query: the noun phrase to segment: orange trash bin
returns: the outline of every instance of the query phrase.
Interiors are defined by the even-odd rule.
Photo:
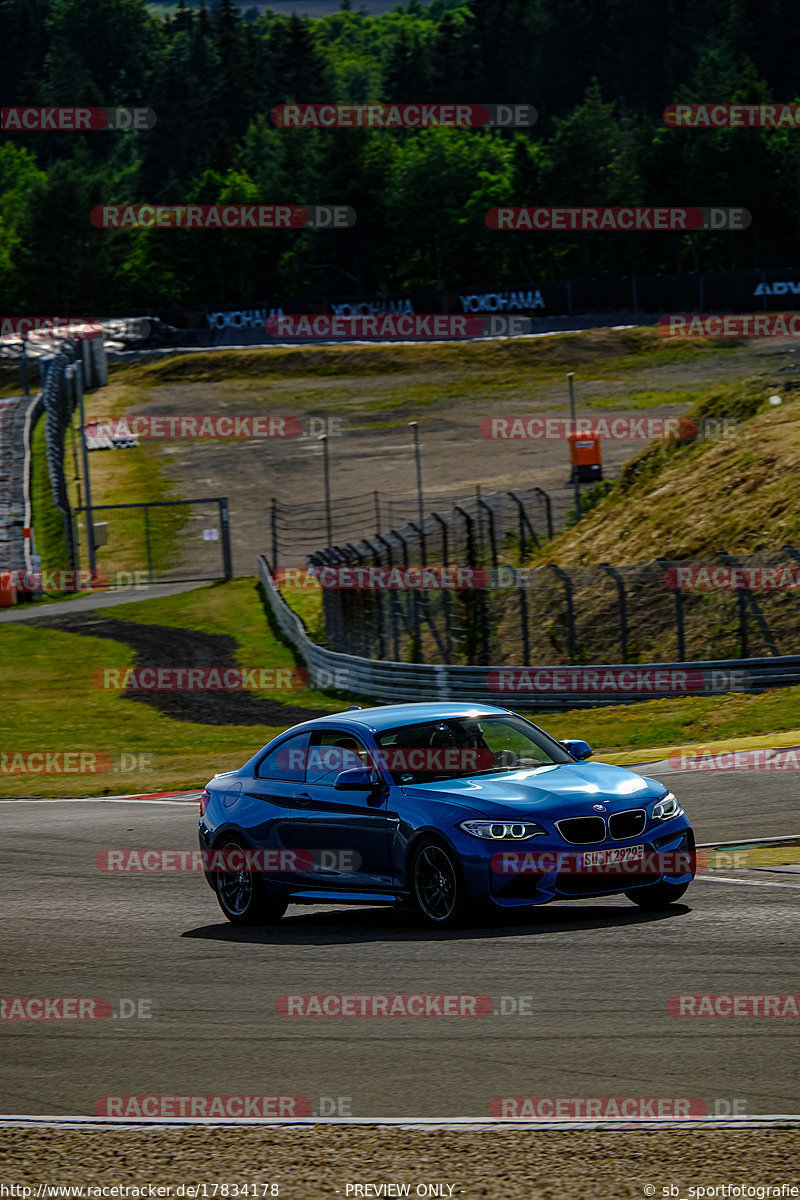
[[[4,607],[8,607],[16,604],[17,597],[15,581],[14,575],[9,571],[0,572],[0,608]]]
[[[571,468],[571,480],[575,478],[576,472],[579,482],[590,482],[602,479],[602,466],[601,437],[593,433],[573,433],[568,434],[569,451]]]

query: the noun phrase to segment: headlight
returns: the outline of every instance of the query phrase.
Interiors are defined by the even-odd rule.
[[[654,805],[652,815],[653,819],[659,821],[668,820],[683,814],[683,810],[677,801],[676,797],[670,792]]]
[[[527,840],[540,835],[545,835],[547,831],[535,822],[502,822],[483,820],[469,820],[460,823],[459,828],[474,837],[489,840]]]

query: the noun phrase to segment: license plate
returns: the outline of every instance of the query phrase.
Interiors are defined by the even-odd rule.
[[[646,846],[641,844],[632,846],[614,848],[592,851],[584,851],[583,856],[583,867],[593,867],[627,863],[644,860]]]

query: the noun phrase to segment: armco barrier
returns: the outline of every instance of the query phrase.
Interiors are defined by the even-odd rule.
[[[638,677],[647,672],[701,672],[736,681],[744,677],[747,685],[721,686],[716,691],[723,693],[731,690],[756,693],[772,688],[800,685],[800,655],[767,658],[717,660],[676,663],[593,665],[581,668],[514,665],[490,666],[469,666],[381,661],[330,651],[310,641],[300,619],[283,600],[265,557],[259,555],[259,575],[269,610],[279,629],[304,662],[314,685],[330,690],[346,691],[387,703],[430,700],[481,701],[505,707],[556,711],[563,709],[612,705],[655,698],[652,691],[618,690],[605,694],[572,691],[532,692],[528,689],[495,691],[486,683],[491,671],[550,671],[564,675],[576,670],[635,673]],[[657,692],[658,698],[688,694],[684,689]],[[712,689],[689,694],[709,695]]]

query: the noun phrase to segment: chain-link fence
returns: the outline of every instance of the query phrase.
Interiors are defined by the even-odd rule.
[[[93,506],[91,530],[95,539],[94,568],[114,587],[159,583],[194,581],[232,577],[232,568],[228,503],[226,498],[206,498],[186,501],[167,501]],[[74,542],[79,560],[75,565],[83,568],[91,561],[88,551],[89,528],[86,507],[78,507],[74,515]]]
[[[307,562],[321,578],[327,645],[338,652],[397,661],[472,665],[544,662],[554,664],[663,662],[786,655],[797,649],[800,552],[792,546],[735,558],[722,551],[704,558],[621,566],[609,564],[563,568],[554,563],[526,566],[547,528],[548,500],[537,488],[487,496],[379,535],[316,552]]]
[[[414,537],[414,528],[419,516],[418,495],[394,495],[378,490],[334,499],[328,504],[313,500],[303,504],[287,504],[276,498],[272,498],[269,513],[271,568],[302,563],[322,545],[341,546],[362,538],[365,529],[374,530],[374,536],[392,538],[397,544],[403,535],[397,531],[408,527]],[[428,497],[428,504],[435,506],[435,514],[426,516],[423,522],[422,540],[430,543],[431,553],[448,553],[447,534],[441,535],[441,519],[437,514],[446,513],[459,504],[469,511],[486,512],[485,504],[493,512],[498,505],[512,505],[514,514],[518,509],[517,502],[510,499],[512,492],[482,494],[478,487],[472,497],[464,498],[462,494],[447,494]],[[519,494],[539,497],[534,503],[527,501],[533,523],[529,530],[526,525],[522,534],[528,541],[550,537],[563,523],[569,501],[566,494],[553,496],[538,488],[521,490]],[[458,552],[455,540],[451,552]]]

